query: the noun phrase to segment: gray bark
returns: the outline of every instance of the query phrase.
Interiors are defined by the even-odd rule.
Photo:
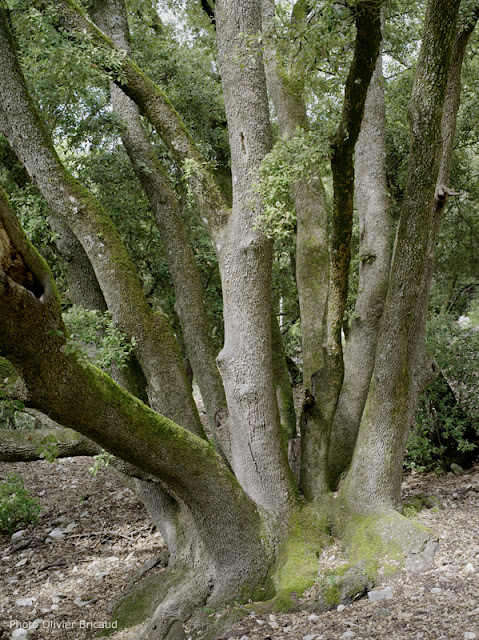
[[[307,499],[316,499],[329,490],[328,465],[328,453],[331,428],[344,376],[344,368],[341,337],[343,318],[347,298],[350,260],[350,246],[352,230],[354,190],[354,152],[362,121],[367,92],[376,64],[381,39],[380,18],[380,2],[358,2],[355,7],[356,37],[354,53],[345,88],[341,120],[332,142],[332,153],[331,164],[334,190],[330,256],[329,282],[326,323],[322,352],[322,367],[312,375],[311,393],[307,396],[301,421],[302,435],[302,465],[301,486]]]
[[[219,440],[224,429],[222,424],[227,418],[227,407],[223,385],[216,363],[216,355],[211,329],[204,306],[204,289],[182,217],[178,199],[169,179],[155,154],[142,123],[138,107],[115,84],[110,83],[113,108],[125,126],[122,135],[122,140],[137,177],[148,199],[155,216],[165,250],[176,296],[175,309],[179,318],[188,357],[206,409],[211,430],[219,449],[227,454],[225,443],[219,444],[216,432],[217,423],[221,423],[218,432]],[[95,4],[92,11],[93,19],[118,47],[130,53],[130,36],[124,0],[110,0]]]
[[[382,61],[380,54],[368,91],[360,135],[356,144],[355,157],[355,183],[356,203],[359,220],[359,253],[360,257],[358,294],[348,337],[344,350],[344,379],[334,417],[329,452],[329,472],[332,486],[349,464],[353,453],[362,414],[366,400],[374,363],[379,324],[387,291],[392,247],[392,226],[390,212],[390,202],[386,180],[386,117],[384,95],[384,80],[382,74]]]
[[[113,454],[159,479],[175,497],[185,504],[195,523],[197,533],[201,541],[201,564],[195,568],[201,584],[194,577],[178,589],[184,596],[187,586],[196,586],[197,591],[183,600],[181,617],[187,615],[192,600],[218,602],[231,597],[243,586],[255,584],[264,574],[268,560],[262,541],[264,535],[257,509],[219,457],[207,443],[139,402],[94,367],[80,365],[74,354],[66,354],[60,350],[64,342],[60,305],[48,268],[25,237],[4,195],[0,193],[0,354],[10,360],[20,372],[28,388],[30,405],[51,415],[53,419],[68,427],[72,427]],[[151,637],[163,638],[174,622],[175,611],[168,611],[163,623],[161,616],[152,622]],[[18,267],[14,273],[9,267],[15,257]]]
[[[406,193],[396,237],[388,291],[380,329],[374,370],[350,470],[340,493],[352,510],[366,511],[400,507],[400,490],[403,460],[407,436],[411,422],[415,390],[413,369],[418,340],[415,316],[420,305],[420,296],[427,267],[427,256],[433,222],[432,213],[442,152],[441,121],[459,0],[431,0],[428,5],[423,38],[409,109],[409,118],[411,139]]]
[[[320,176],[314,176],[312,180],[304,179],[293,185],[293,194],[297,216],[297,231],[296,250],[297,262],[296,277],[301,315],[303,369],[304,383],[307,389],[311,390],[311,377],[322,366],[322,355],[324,324],[329,282],[328,221],[328,210],[323,183]],[[268,91],[274,106],[282,139],[289,139],[300,132],[308,132],[309,124],[303,96],[304,88],[301,66],[301,56],[295,56],[292,68],[286,69],[274,44],[274,18],[275,8],[273,0],[263,0],[263,27],[266,39],[264,58]],[[297,7],[303,3],[296,3],[295,12],[300,13],[302,9]],[[292,16],[297,22],[300,16]]]
[[[261,4],[259,0],[247,0],[241,4],[228,0],[219,0],[215,6],[219,61],[229,131],[233,185],[233,209],[217,243],[224,302],[225,344],[218,357],[218,363],[223,379],[230,413],[237,428],[231,439],[231,465],[241,485],[255,502],[277,518],[283,518],[288,513],[292,498],[292,480],[282,439],[272,371],[271,308],[270,296],[272,255],[272,242],[253,229],[261,204],[253,186],[262,158],[272,148],[263,64],[260,47],[254,42],[261,30]]]
[[[135,353],[148,382],[148,392],[151,406],[168,407],[167,414],[198,434],[203,432],[185,373],[180,353],[166,315],[161,311],[153,313],[147,302],[134,267],[109,217],[88,191],[81,186],[63,167],[34,108],[16,57],[15,48],[4,9],[0,11],[0,56],[3,72],[0,96],[0,127],[55,214],[64,218],[70,228],[81,243],[92,265],[113,319],[128,338],[136,337]]]

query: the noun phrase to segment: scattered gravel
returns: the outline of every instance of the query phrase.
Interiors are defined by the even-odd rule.
[[[95,479],[90,473],[91,458],[60,459],[55,465],[45,462],[0,464],[0,481],[12,470],[24,477],[26,486],[42,503],[41,516],[35,528],[28,528],[8,538],[0,538],[0,639],[23,638],[30,640],[85,640],[94,638],[99,626],[109,624],[107,605],[122,590],[131,574],[165,547],[162,539],[151,523],[143,506],[131,491],[124,488],[110,470],[101,470]],[[441,548],[429,570],[423,573],[400,573],[392,580],[375,588],[385,597],[374,602],[368,597],[320,615],[304,611],[297,614],[260,616],[253,613],[230,634],[236,640],[383,640],[390,637],[396,640],[479,640],[479,471],[478,467],[460,475],[429,476],[407,475],[403,485],[404,496],[409,497],[424,493],[439,499],[444,509],[424,509],[417,519],[439,535]],[[321,556],[319,570],[336,568],[346,561],[340,547],[336,545]],[[112,640],[133,640],[140,630],[136,628],[113,634]]]

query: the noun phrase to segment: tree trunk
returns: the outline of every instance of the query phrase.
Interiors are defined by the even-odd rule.
[[[388,292],[380,328],[374,370],[350,470],[341,491],[341,496],[353,511],[377,511],[386,508],[399,509],[403,458],[414,407],[414,356],[418,339],[415,319],[424,277],[433,221],[432,214],[442,150],[441,120],[459,0],[432,0],[429,4],[425,22],[424,34],[409,109],[411,139],[406,193],[396,237]]]
[[[8,358],[20,372],[27,385],[30,405],[48,414],[62,425],[73,427],[114,455],[153,475],[166,485],[171,493],[186,506],[195,523],[196,531],[201,541],[201,564],[177,594],[184,596],[188,586],[196,588],[181,604],[182,609],[205,602],[222,602],[240,592],[243,585],[249,588],[264,576],[268,558],[261,541],[264,535],[257,510],[220,458],[206,442],[148,408],[116,385],[110,378],[94,367],[78,361],[75,354],[67,354],[60,350],[65,343],[60,304],[47,266],[26,239],[4,196],[0,191],[0,354]],[[165,605],[166,609],[160,607],[151,626],[151,637],[163,638],[175,621],[170,617],[179,614]],[[14,258],[18,267],[14,273],[8,266]]]
[[[215,6],[219,61],[229,131],[233,185],[233,209],[217,243],[224,303],[225,343],[218,357],[218,364],[223,378],[229,409],[236,431],[232,436],[231,465],[241,485],[255,502],[279,519],[289,512],[292,494],[292,480],[282,439],[272,371],[271,305],[270,296],[272,257],[272,242],[254,229],[256,217],[261,212],[261,204],[253,186],[262,159],[272,146],[261,49],[255,43],[251,51],[249,40],[254,40],[261,31],[261,5],[259,0],[247,0],[241,4],[228,0],[219,0]]]
[[[148,392],[151,406],[160,406],[171,418],[179,421],[193,432],[204,434],[184,370],[181,356],[166,315],[162,312],[153,313],[146,300],[134,267],[114,227],[106,213],[87,191],[63,167],[34,108],[25,85],[24,79],[16,58],[15,50],[5,11],[0,8],[0,56],[4,73],[0,104],[0,125],[9,142],[56,215],[64,217],[68,225],[82,245],[92,265],[108,306],[118,327],[130,338],[136,337],[135,353],[148,382]]]
[[[381,41],[380,12],[381,2],[358,2],[355,8],[356,36],[354,55],[346,83],[341,121],[332,142],[332,153],[331,164],[334,190],[332,231],[331,236],[329,280],[326,326],[322,352],[322,367],[312,375],[311,394],[306,400],[301,421],[302,429],[302,465],[301,486],[307,499],[316,499],[329,491],[328,464],[328,450],[332,423],[344,375],[344,369],[341,336],[343,317],[347,299],[353,214],[354,182],[354,165],[353,161],[355,146],[361,127],[368,87],[374,71]]]
[[[329,464],[330,481],[333,487],[340,474],[348,467],[353,453],[362,414],[366,400],[374,362],[379,325],[387,292],[392,246],[392,224],[390,214],[390,202],[386,181],[386,118],[381,54],[379,55],[367,96],[361,130],[355,149],[356,203],[359,220],[359,279],[358,292],[349,334],[344,349],[344,379],[334,417],[329,448]]]
[[[143,126],[138,108],[114,83],[110,82],[110,88],[114,110],[125,125],[122,140],[136,175],[147,197],[155,216],[165,250],[176,296],[175,309],[179,318],[188,357],[201,393],[213,435],[216,441],[216,428],[219,424],[219,439],[226,426],[221,423],[227,419],[227,407],[223,385],[216,363],[216,354],[211,331],[204,304],[204,289],[182,217],[178,200],[170,181],[154,152]],[[96,4],[91,12],[94,20],[118,47],[130,53],[130,36],[124,0],[110,0]],[[226,448],[217,443],[221,451]]]

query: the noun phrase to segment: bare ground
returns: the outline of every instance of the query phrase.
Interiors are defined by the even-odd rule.
[[[31,640],[63,638],[82,640],[94,638],[98,628],[108,624],[108,603],[120,592],[137,569],[164,548],[163,541],[151,524],[143,506],[129,490],[124,488],[110,470],[101,470],[95,479],[89,471],[91,458],[62,459],[55,464],[44,462],[0,464],[0,481],[11,471],[23,476],[26,486],[41,502],[42,510],[38,524],[17,541],[0,537],[0,639],[10,639],[15,628],[37,620],[38,628],[30,630],[26,636]],[[442,546],[431,568],[420,575],[402,572],[386,584],[393,588],[392,598],[374,603],[365,598],[321,615],[312,622],[308,613],[268,616],[253,614],[225,637],[253,640],[300,640],[353,638],[357,640],[468,639],[479,638],[479,465],[460,476],[407,475],[403,487],[405,498],[426,493],[439,499],[444,509],[425,509],[418,516],[419,521],[437,533]],[[332,547],[320,559],[319,571],[342,564],[344,558],[339,547]],[[134,640],[137,629],[114,634],[114,640]],[[60,528],[65,532],[62,539],[52,541],[46,536],[51,530]]]

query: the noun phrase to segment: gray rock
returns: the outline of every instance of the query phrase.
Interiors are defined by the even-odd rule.
[[[19,629],[14,629],[11,636],[12,640],[16,640],[26,638],[28,637],[28,629],[19,628]]]
[[[49,538],[55,540],[60,540],[64,538],[65,537],[65,533],[60,529],[53,529],[48,535]]]
[[[341,604],[337,606],[337,611],[340,612],[344,611],[346,607],[344,606],[346,605]]]
[[[392,599],[394,593],[392,587],[389,586],[383,589],[370,591],[368,593],[368,597],[371,602],[375,602],[388,599]]]
[[[315,640],[316,634],[312,634],[310,635],[304,636],[302,640]]]
[[[20,598],[16,600],[15,605],[18,606],[27,606],[29,607],[33,605],[36,599],[37,598],[31,597],[29,598]]]
[[[350,638],[353,638],[355,635],[353,631],[349,630],[340,636],[340,640],[346,640]]]
[[[27,564],[28,560],[28,558],[22,558],[20,561],[15,564],[15,567],[19,568]]]
[[[435,587],[430,590],[430,593],[434,594],[438,594],[442,592],[442,589],[438,587]]]
[[[11,541],[14,542],[16,542],[25,537],[27,530],[21,530],[14,532],[11,537]]]
[[[54,526],[56,525],[65,526],[73,522],[73,518],[69,516],[60,516],[51,521]]]
[[[313,614],[308,617],[308,621],[313,623],[317,623],[320,621],[320,617],[318,615],[314,614]]]
[[[451,469],[455,475],[460,476],[463,472],[464,471],[462,467],[459,465],[455,463],[453,463],[450,465]]]
[[[275,621],[271,621],[270,623],[269,621],[269,626],[273,629],[275,630],[280,628],[279,624]]]
[[[477,635],[476,633],[472,632],[465,632],[464,635],[464,640],[476,640],[478,636]]]

